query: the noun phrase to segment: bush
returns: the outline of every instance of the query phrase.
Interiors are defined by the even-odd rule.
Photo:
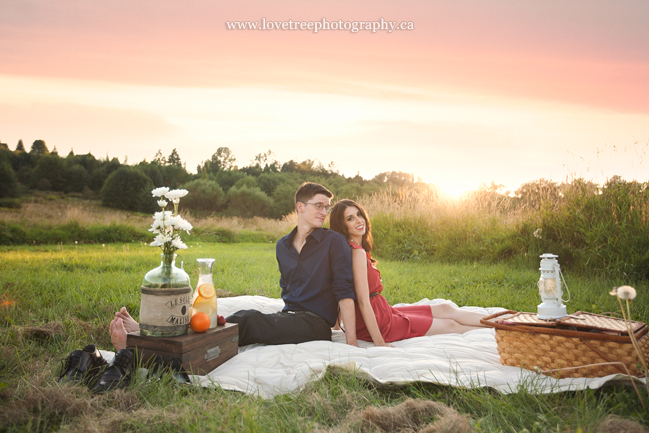
[[[227,193],[228,201],[228,213],[233,216],[250,217],[256,217],[254,216],[264,217],[268,216],[269,211],[273,201],[257,187],[251,188],[246,187],[236,188],[232,187]]]
[[[87,170],[83,166],[79,164],[75,164],[65,169],[65,175],[66,183],[65,188],[66,192],[83,192],[85,187],[86,188],[90,181],[91,177]]]
[[[116,224],[91,226],[87,228],[82,226],[76,221],[72,221],[65,224],[53,226],[49,225],[35,226],[26,229],[16,224],[0,222],[0,245],[40,244],[71,243],[77,241],[81,243],[108,243],[142,241],[148,241],[151,236],[147,231],[138,229],[131,226]]]
[[[646,278],[649,259],[647,248],[649,244],[649,193],[646,183],[630,182],[614,177],[605,184],[601,189],[593,188],[591,184],[580,179],[574,180],[566,189],[564,198],[551,206],[543,207],[540,212],[540,226],[543,234],[541,239],[543,248],[548,251],[552,247],[554,254],[563,254],[569,264],[581,269],[634,278]]]
[[[38,188],[44,190],[64,191],[66,182],[65,175],[65,161],[56,154],[46,154],[39,157],[38,162],[31,174],[32,180],[32,185],[34,185]]]
[[[16,197],[18,194],[17,182],[17,178],[11,166],[8,162],[4,160],[0,160],[0,197]]]
[[[151,195],[151,191],[154,187],[152,182],[149,177],[139,170],[131,167],[123,166],[108,176],[101,191],[102,205],[119,209],[149,213],[157,210],[156,201]]]
[[[255,177],[247,175],[245,176],[240,179],[234,184],[232,188],[240,188],[244,187],[251,188],[255,188],[259,186]]]
[[[242,172],[233,170],[220,170],[215,174],[215,179],[226,193],[237,181],[246,176],[246,174]]]
[[[0,245],[13,245],[24,244],[28,243],[26,230],[17,224],[7,223],[0,221]]]
[[[189,194],[182,199],[182,208],[194,211],[208,213],[218,212],[223,209],[226,201],[226,196],[221,187],[217,182],[205,179],[198,179],[183,185],[183,188],[188,190]]]
[[[0,207],[2,208],[15,209],[19,209],[22,207],[22,203],[20,199],[16,198],[0,198]]]
[[[272,197],[276,188],[280,185],[285,178],[282,174],[276,173],[261,173],[257,179],[257,183],[260,188],[264,193],[270,197]]]
[[[289,183],[291,182],[278,185],[275,189],[272,197],[273,199],[270,211],[270,217],[277,219],[289,214],[295,210],[295,193],[300,183]]]

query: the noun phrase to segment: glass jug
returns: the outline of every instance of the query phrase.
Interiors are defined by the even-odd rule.
[[[175,262],[176,254],[162,254],[161,265],[147,273],[144,278],[141,287],[140,320],[140,332],[142,336],[159,337],[168,337],[186,334],[189,328],[191,300],[192,290],[189,277],[185,271],[176,267]]]
[[[196,289],[192,299],[192,315],[198,312],[204,312],[210,317],[210,324],[209,329],[214,329],[217,325],[217,299],[212,276],[212,267],[215,259],[199,258],[197,260],[199,268],[199,276]]]

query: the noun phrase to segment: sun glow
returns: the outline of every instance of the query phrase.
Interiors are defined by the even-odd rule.
[[[3,141],[24,139],[27,144],[36,139],[45,139],[50,147],[56,146],[60,154],[90,152],[99,157],[109,152],[111,156],[127,156],[131,163],[152,158],[158,149],[168,154],[175,147],[190,171],[220,147],[231,147],[240,167],[249,164],[256,154],[272,150],[278,161],[315,159],[326,165],[333,161],[343,175],[370,178],[381,172],[402,171],[435,185],[452,197],[477,189],[481,183],[495,182],[509,188],[527,181],[543,178],[563,181],[568,174],[568,167],[575,172],[588,172],[580,165],[596,143],[604,146],[607,140],[628,142],[646,133],[641,126],[649,123],[649,114],[621,115],[591,108],[489,97],[478,98],[444,89],[433,90],[389,88],[389,98],[344,94],[296,91],[254,87],[228,88],[178,88],[113,84],[100,82],[0,76],[0,117],[7,123],[3,128]],[[607,175],[619,174],[637,177],[641,168],[616,164]],[[30,131],[33,137],[24,137],[24,131]],[[625,137],[620,137],[617,131],[625,131]]]

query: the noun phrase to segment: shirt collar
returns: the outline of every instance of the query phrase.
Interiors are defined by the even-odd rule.
[[[311,236],[319,242],[321,242],[322,239],[324,235],[326,229],[322,228],[315,228],[307,237]],[[294,238],[297,233],[297,225],[285,239],[285,243],[289,244],[288,245],[292,244]]]

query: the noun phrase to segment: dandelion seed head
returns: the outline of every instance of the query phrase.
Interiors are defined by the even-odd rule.
[[[629,286],[622,286],[617,288],[617,295],[620,299],[625,300],[633,300],[636,296],[637,295],[636,291],[633,287]]]

